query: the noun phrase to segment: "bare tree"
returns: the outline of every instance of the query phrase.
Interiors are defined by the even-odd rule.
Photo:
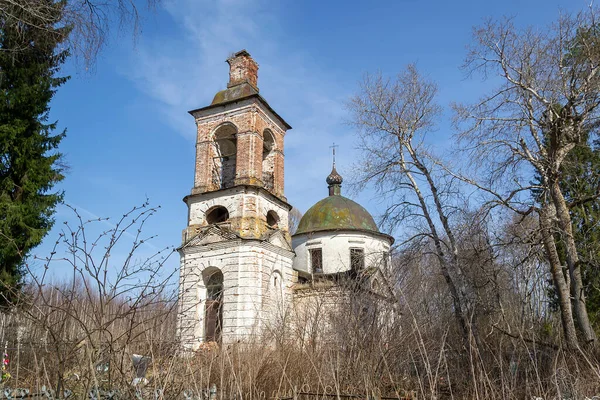
[[[83,221],[65,227],[57,245],[68,251],[49,254],[42,265],[31,262],[31,279],[22,308],[0,314],[0,343],[8,343],[10,381],[2,381],[5,395],[15,387],[31,389],[30,397],[59,398],[61,388],[69,389],[72,398],[221,398],[278,399],[330,397],[447,398],[481,398],[485,399],[591,397],[600,387],[598,363],[554,346],[540,346],[539,335],[551,336],[553,327],[522,314],[509,300],[516,293],[522,302],[534,286],[501,289],[506,334],[491,328],[481,335],[482,351],[473,351],[478,369],[465,372],[465,360],[455,354],[463,351],[461,338],[455,334],[455,314],[451,311],[453,302],[439,268],[433,240],[409,242],[390,266],[390,275],[374,274],[382,266],[375,262],[358,274],[336,275],[295,285],[293,307],[263,334],[223,346],[209,345],[193,354],[177,351],[174,302],[166,295],[173,292],[163,283],[170,271],[159,277],[155,272],[166,269],[162,257],[128,257],[129,250],[138,253],[148,241],[140,232],[153,210],[147,207],[136,208],[110,226],[99,239],[93,232],[95,225],[106,229],[109,221]],[[474,281],[488,296],[479,296],[485,313],[496,294],[488,288],[496,273],[487,224],[470,224],[474,217],[467,213],[452,220],[461,262],[473,264],[464,274],[476,274]],[[508,267],[517,264],[512,259],[527,258],[529,236],[535,229],[529,219],[509,223],[506,239],[522,235],[526,238],[505,261]],[[132,379],[138,374],[128,360],[133,353],[147,356],[150,370],[144,379]],[[74,277],[55,284],[47,274],[65,266]],[[51,384],[59,393],[46,390]],[[394,284],[382,285],[387,279]]]
[[[51,1],[27,0],[0,0],[0,18],[4,19],[8,18],[15,20],[31,29],[47,29],[43,26],[53,26],[57,24],[64,27],[63,32],[68,38],[68,42],[73,55],[82,60],[86,69],[90,68],[94,63],[99,52],[105,45],[110,32],[111,25],[116,24],[121,29],[131,29],[135,38],[140,31],[140,3],[133,0],[67,0],[64,5],[61,16],[56,16],[56,8]],[[152,10],[161,0],[147,0],[145,5]],[[21,51],[17,48],[2,48],[0,51]],[[33,21],[47,21],[47,25],[40,25]]]
[[[292,236],[296,231],[301,220],[303,215],[297,208],[293,207],[290,211],[288,215],[288,221],[289,231]]]
[[[501,227],[501,231],[497,236],[496,245],[499,249],[499,263],[505,266],[505,270],[510,272],[509,277],[511,281],[510,287],[515,294],[514,298],[515,304],[511,299],[502,307],[518,312],[519,318],[518,324],[521,330],[525,330],[526,326],[536,325],[546,320],[552,315],[549,305],[550,301],[548,293],[550,286],[549,281],[551,277],[539,227],[539,222],[537,216],[531,215],[524,217],[510,212],[499,215],[505,221]],[[507,328],[511,329],[510,323],[507,323]]]
[[[565,15],[547,29],[517,29],[510,19],[488,22],[474,30],[474,43],[470,48],[465,67],[469,74],[480,73],[485,77],[492,76],[500,79],[500,84],[474,105],[455,105],[462,147],[471,159],[485,171],[476,184],[493,196],[496,202],[524,214],[537,210],[544,245],[559,298],[566,339],[569,345],[576,346],[577,342],[571,315],[571,300],[578,327],[585,343],[594,343],[597,339],[588,317],[577,248],[573,235],[569,207],[559,183],[563,162],[571,150],[584,139],[586,133],[597,125],[600,100],[600,81],[598,74],[600,55],[600,36],[597,30],[597,10],[591,8],[576,15]],[[564,243],[568,275],[564,275],[557,248],[557,237]]]
[[[451,208],[446,201],[444,183],[436,175],[436,161],[425,146],[426,135],[433,130],[441,109],[435,102],[437,88],[434,83],[426,81],[418,72],[414,65],[410,65],[393,81],[383,78],[380,74],[372,76],[368,75],[362,81],[359,94],[351,99],[348,105],[352,115],[352,122],[359,130],[360,149],[363,157],[356,169],[360,186],[372,183],[379,192],[391,199],[392,203],[384,214],[384,222],[393,225],[410,220],[416,221],[422,228],[410,240],[431,240],[439,268],[452,298],[455,317],[462,334],[465,346],[469,346],[471,331],[468,302],[459,265],[459,248],[449,217]]]
[[[140,249],[153,237],[144,236],[143,226],[157,210],[147,203],[133,208],[97,237],[91,237],[90,231],[95,225],[108,223],[104,220],[86,221],[73,209],[77,219],[76,225],[65,224],[52,252],[44,260],[41,269],[34,260],[27,264],[27,282],[23,302],[16,311],[18,334],[8,339],[27,343],[28,358],[38,364],[31,368],[38,371],[35,384],[39,387],[43,385],[54,387],[56,393],[62,394],[66,386],[77,387],[86,392],[113,385],[133,391],[135,387],[130,385],[135,375],[131,360],[133,353],[151,355],[166,347],[174,353],[179,345],[174,338],[177,297],[173,276],[175,269],[168,271],[164,267],[173,249],[155,250],[151,256],[139,258]],[[61,269],[70,277],[66,280],[54,284],[50,271]],[[39,373],[39,363],[50,369],[50,374]]]

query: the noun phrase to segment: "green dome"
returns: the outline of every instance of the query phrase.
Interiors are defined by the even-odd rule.
[[[336,230],[357,230],[379,232],[374,220],[367,210],[357,203],[347,198],[340,195],[331,195],[318,202],[307,211],[301,219],[295,235],[317,231]]]

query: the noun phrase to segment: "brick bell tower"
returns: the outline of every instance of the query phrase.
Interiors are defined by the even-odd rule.
[[[185,347],[198,348],[203,342],[231,342],[251,336],[263,329],[288,300],[295,277],[292,267],[293,256],[288,229],[288,213],[291,208],[284,195],[284,135],[290,127],[269,105],[258,91],[258,65],[246,50],[241,50],[226,60],[229,65],[229,81],[226,89],[217,93],[209,106],[190,111],[196,122],[197,132],[194,186],[184,201],[188,207],[188,219],[179,250],[181,257],[180,282],[180,311],[178,325],[180,339]]]

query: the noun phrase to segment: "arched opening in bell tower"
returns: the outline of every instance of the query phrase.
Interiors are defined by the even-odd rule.
[[[223,274],[219,269],[211,267],[203,272],[203,276],[206,289],[206,298],[204,322],[205,328],[204,332],[205,336],[204,338],[206,342],[220,342],[222,330],[223,312],[222,308],[223,302]]]
[[[221,125],[215,130],[214,135],[215,153],[213,159],[213,183],[220,189],[228,188],[234,186],[234,182],[236,173],[237,139],[236,140],[237,128],[232,123],[226,123]]]
[[[274,229],[278,227],[279,219],[279,217],[275,211],[271,210],[267,212],[266,219],[267,224],[269,227]]]
[[[269,190],[272,190],[274,186],[275,152],[275,142],[274,137],[272,133],[269,129],[265,129],[263,133],[263,142],[262,165],[262,179],[264,187]]]
[[[229,219],[229,213],[226,207],[220,206],[216,206],[209,209],[206,213],[206,222],[210,225],[225,222]]]

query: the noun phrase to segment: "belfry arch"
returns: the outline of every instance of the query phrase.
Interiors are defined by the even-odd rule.
[[[263,184],[266,189],[271,190],[274,188],[275,155],[276,143],[273,134],[270,129],[265,129],[263,133],[263,141],[262,164],[262,178]]]
[[[216,128],[213,134],[214,151],[213,162],[213,183],[220,189],[228,188],[234,186],[236,174],[237,160],[237,136],[238,130],[234,124],[227,122]]]

